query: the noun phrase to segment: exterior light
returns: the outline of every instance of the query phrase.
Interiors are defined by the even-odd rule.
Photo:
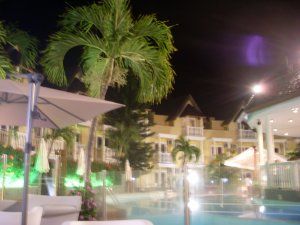
[[[273,131],[276,132],[279,130],[276,128],[274,128]]]
[[[286,133],[283,134],[286,136],[290,135],[286,132]]]
[[[193,212],[198,210],[199,208],[199,203],[193,199],[190,199],[188,203],[188,205],[189,209]]]
[[[263,214],[264,213],[266,209],[265,206],[264,207],[263,205],[259,207],[259,212]]]
[[[191,185],[194,185],[198,183],[199,182],[199,178],[198,174],[194,171],[189,171],[187,178],[187,179]]]
[[[298,107],[294,107],[296,108],[292,108],[291,111],[294,113],[298,113],[299,109]]]
[[[262,85],[258,84],[257,84],[253,86],[252,89],[252,93],[255,94],[259,94],[263,92],[263,90]]]
[[[273,123],[274,123],[274,120],[272,119],[268,122]]]
[[[294,121],[291,119],[289,119],[288,122],[291,123]]]

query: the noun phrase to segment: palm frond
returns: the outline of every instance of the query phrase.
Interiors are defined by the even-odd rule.
[[[176,49],[173,42],[173,38],[170,27],[168,26],[163,22],[157,20],[154,15],[148,15],[140,18],[140,19],[136,21],[134,26],[132,30],[134,34],[135,37],[138,37],[145,38],[149,44],[153,46],[158,48],[160,52],[167,56],[166,57],[170,58],[170,56]]]
[[[95,48],[91,48],[87,47],[84,51],[82,58],[83,71],[85,76],[83,78],[84,84],[87,86],[90,96],[99,96],[101,91],[101,87],[104,85],[107,80],[107,72],[109,64],[109,60],[108,58],[100,57],[102,52]]]
[[[0,47],[0,78],[3,79],[6,77],[6,73],[9,72],[11,72],[13,70],[13,66],[12,66],[10,61],[4,50]]]
[[[41,61],[41,63],[43,66],[47,77],[49,81],[61,86],[66,86],[68,82],[67,79],[64,68],[64,58],[68,51],[75,47],[80,46],[88,47],[97,49],[103,53],[101,54],[105,54],[105,50],[101,40],[95,35],[91,33],[86,33],[78,31],[75,35],[73,32],[62,31],[57,33],[50,37],[50,41],[48,46],[44,52],[44,55]]]
[[[2,22],[0,20],[0,43],[5,43],[6,41],[6,31]]]
[[[76,29],[81,30],[85,32],[89,32],[93,26],[97,28],[99,32],[100,31],[102,30],[102,25],[104,21],[103,16],[102,9],[101,5],[97,4],[93,4],[89,6],[75,7],[73,7],[69,8],[66,13],[65,13],[60,17],[63,18],[59,22],[59,24],[63,29],[68,30],[72,30]]]
[[[38,52],[38,42],[36,38],[28,34],[28,33],[17,28],[12,26],[8,26],[7,29],[7,41],[13,48],[19,52],[20,56],[20,64],[25,67],[31,69],[35,68]]]

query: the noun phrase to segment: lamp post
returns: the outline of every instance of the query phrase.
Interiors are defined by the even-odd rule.
[[[246,103],[247,104],[243,105],[243,110],[247,107],[248,107],[251,102],[252,102],[254,98],[257,94],[261,94],[263,91],[263,86],[260,84],[256,84],[252,86],[251,91],[252,93],[250,97]]]

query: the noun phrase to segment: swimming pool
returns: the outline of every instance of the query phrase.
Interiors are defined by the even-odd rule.
[[[300,223],[300,204],[280,201],[262,201],[254,200],[232,195],[233,196],[203,196],[194,198],[194,202],[199,203],[197,207],[194,208],[191,214],[191,225],[270,225],[295,225]],[[183,206],[181,198],[173,198],[171,199],[163,199],[152,201],[139,201],[126,205],[128,219],[147,219],[153,222],[154,225],[184,225]]]

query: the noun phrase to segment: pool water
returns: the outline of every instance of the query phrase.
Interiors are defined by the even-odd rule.
[[[270,225],[293,225],[300,224],[300,204],[280,201],[260,201],[243,198],[239,196],[201,196],[193,199],[200,204],[191,214],[191,225]],[[174,198],[172,199],[164,199],[153,201],[138,201],[126,206],[128,219],[148,219],[155,225],[183,225],[184,222],[182,198]]]

